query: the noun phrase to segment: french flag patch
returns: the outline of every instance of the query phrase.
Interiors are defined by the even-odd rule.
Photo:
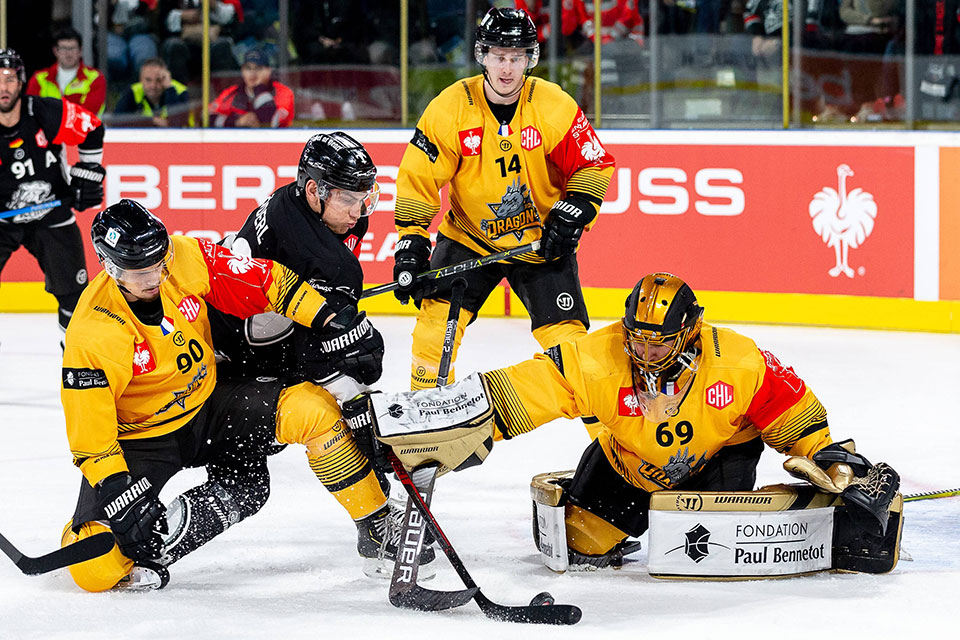
[[[170,318],[165,315],[161,321],[160,326],[163,336],[167,336],[175,330],[174,324]]]
[[[507,137],[513,134],[509,124],[501,124],[498,133],[499,136],[503,137]]]

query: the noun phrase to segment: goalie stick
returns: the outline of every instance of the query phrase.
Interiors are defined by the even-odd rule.
[[[903,500],[906,502],[940,498],[951,497],[960,495],[960,488],[949,489],[910,494],[904,496]]]
[[[389,589],[389,600],[395,607],[434,611],[452,608],[464,605],[473,597],[475,590],[468,589],[449,592],[426,589],[416,584],[418,574],[420,553],[423,544],[425,527],[419,511],[414,507],[412,498],[407,499],[397,552],[397,557]],[[438,367],[437,387],[445,385],[448,381],[456,332],[463,298],[467,283],[459,276],[453,283],[440,361]],[[428,506],[430,502],[438,470],[437,464],[414,470],[414,488]]]
[[[553,597],[546,593],[539,594],[533,598],[530,605],[522,606],[508,606],[495,603],[486,597],[472,578],[455,550],[420,495],[410,476],[395,455],[391,451],[388,455],[394,470],[423,519],[427,528],[434,537],[469,591],[472,591],[472,598],[487,617],[500,621],[539,624],[572,625],[578,623],[583,613],[576,605],[554,604]],[[417,587],[407,598],[431,597],[438,592]],[[421,607],[427,610],[434,610],[429,607]],[[412,606],[408,608],[422,608]]]
[[[38,575],[96,558],[109,552],[115,544],[115,538],[111,532],[102,532],[38,557],[30,557],[25,555],[14,546],[7,538],[0,534],[0,548],[25,575]]]
[[[490,264],[511,258],[524,253],[539,250],[540,240],[531,243],[493,254],[483,256],[421,273],[416,276],[416,281],[431,280],[438,280],[475,269]],[[399,287],[399,283],[395,281],[363,290],[360,297],[362,299],[393,291]]]

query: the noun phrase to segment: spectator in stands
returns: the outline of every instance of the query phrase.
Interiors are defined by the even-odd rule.
[[[61,98],[80,105],[89,111],[99,116],[103,113],[106,91],[106,83],[103,74],[96,69],[83,64],[81,57],[81,36],[75,29],[67,27],[57,31],[54,35],[54,45],[53,50],[56,61],[54,65],[36,72],[30,79],[26,90],[26,94],[44,97]]]
[[[199,76],[202,53],[203,26],[200,0],[161,0],[163,21],[166,37],[162,45],[162,54],[168,65],[173,78],[182,82],[188,82],[190,78]],[[230,30],[238,18],[239,0],[210,0],[210,26],[209,30],[210,46],[210,63],[212,71],[237,71],[238,65],[232,51],[233,43]]]
[[[301,63],[330,64],[365,64],[369,62],[368,44],[372,16],[366,14],[362,3],[355,0],[295,0],[292,9],[294,19],[292,25],[292,37]]]
[[[110,13],[108,17],[107,48],[107,69],[112,81],[118,80],[128,81],[147,59],[158,57],[157,39],[158,23],[157,0],[110,0]]]
[[[242,81],[224,90],[209,107],[214,127],[289,127],[293,120],[294,112],[294,96],[291,89],[279,82],[272,80],[272,72],[267,55],[261,49],[254,49],[246,53],[241,69]]]
[[[152,58],[143,63],[139,72],[139,82],[131,85],[121,97],[114,111],[115,114],[136,114],[146,119],[146,124],[159,127],[178,126],[194,126],[194,116],[190,109],[188,90],[186,86],[172,78],[166,63],[161,58]],[[142,124],[138,119],[137,124]]]
[[[883,54],[902,26],[903,0],[840,0],[839,7],[840,18],[846,24],[843,47],[846,51],[861,53]]]

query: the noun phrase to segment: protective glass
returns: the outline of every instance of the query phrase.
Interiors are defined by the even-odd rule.
[[[530,49],[512,48],[505,48],[477,42],[475,46],[475,59],[482,68],[495,63],[504,64],[508,63],[512,66],[524,63],[524,70],[531,70],[537,65],[539,58],[539,44]],[[497,51],[491,52],[492,47]]]
[[[359,204],[361,208],[361,217],[366,217],[372,214],[375,210],[379,200],[380,194],[380,189],[379,184],[375,182],[369,191],[363,192],[349,191],[332,187],[330,189],[328,198],[335,199],[339,205],[344,206],[351,209]]]
[[[171,243],[164,257],[160,262],[152,266],[138,269],[128,269],[118,265],[108,258],[102,259],[104,269],[110,277],[114,279],[117,283],[129,288],[142,289],[149,289],[160,285],[168,279],[173,258],[173,247]]]

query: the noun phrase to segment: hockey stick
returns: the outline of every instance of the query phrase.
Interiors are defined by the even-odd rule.
[[[416,277],[416,281],[438,280],[478,268],[490,264],[511,258],[523,253],[537,250],[540,245],[540,240],[497,253],[479,257],[444,267],[420,273]],[[378,295],[399,288],[399,283],[395,281],[366,289],[360,295],[361,299]]]
[[[110,532],[102,532],[38,557],[30,557],[25,555],[20,551],[0,533],[0,548],[25,575],[38,575],[96,558],[107,553],[114,547],[115,541],[114,535]]]
[[[903,498],[904,502],[950,497],[956,496],[960,495],[960,488],[951,489],[932,491],[905,495]]]
[[[30,213],[38,210],[57,207],[62,204],[62,200],[54,200],[52,201],[36,204],[0,213],[0,219],[14,217],[18,215]]]
[[[554,604],[553,597],[546,593],[539,594],[533,598],[530,605],[522,606],[512,606],[500,605],[486,598],[465,567],[462,561],[420,495],[410,476],[395,455],[391,451],[388,455],[394,470],[423,519],[427,528],[435,538],[468,590],[474,590],[472,597],[486,616],[499,621],[541,624],[572,625],[578,623],[583,613],[576,605]],[[418,588],[428,595],[436,592]]]
[[[395,566],[389,589],[389,600],[395,607],[433,611],[454,608],[467,603],[475,595],[475,590],[468,589],[450,592],[440,591],[423,588],[416,583],[419,566],[420,553],[424,538],[424,524],[419,512],[414,506],[411,498],[407,499]],[[456,333],[463,297],[467,284],[463,277],[457,277],[453,283],[440,361],[438,367],[437,386],[447,385]],[[413,472],[415,477],[414,486],[426,505],[430,503],[438,469],[436,465],[420,468]]]

